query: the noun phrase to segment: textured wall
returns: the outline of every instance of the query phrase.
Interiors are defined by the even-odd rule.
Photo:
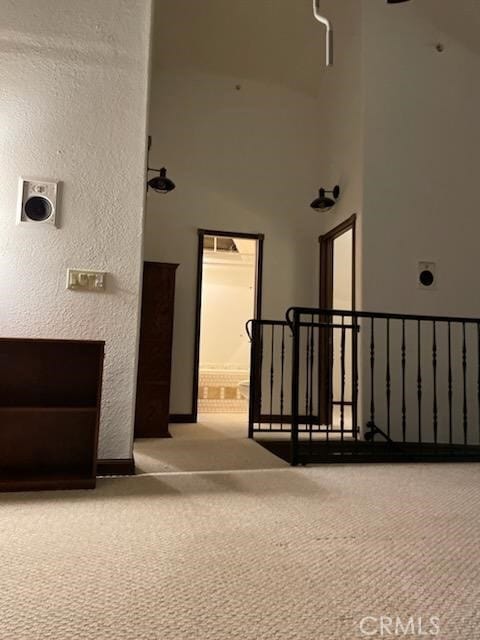
[[[56,1],[52,0],[0,0],[0,283],[0,333],[5,336],[18,336],[105,339],[106,351],[100,457],[127,457],[131,451],[143,218],[145,145],[151,0]],[[49,226],[15,225],[17,183],[19,175],[57,179],[63,181],[60,229]],[[104,270],[110,273],[106,294],[69,292],[65,289],[66,271],[68,266]]]

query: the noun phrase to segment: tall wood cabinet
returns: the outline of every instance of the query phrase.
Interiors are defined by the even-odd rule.
[[[104,342],[86,341],[20,339],[0,338],[0,490],[81,489],[94,488],[96,479],[97,449],[104,351]]]
[[[171,437],[168,431],[170,387],[175,287],[175,275],[178,264],[145,262],[144,267],[139,355],[135,425],[135,437]]]

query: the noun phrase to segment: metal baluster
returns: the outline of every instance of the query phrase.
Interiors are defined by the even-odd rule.
[[[273,428],[272,418],[273,412],[273,398],[274,376],[274,356],[275,334],[275,326],[271,324],[271,344],[270,367],[270,426],[270,430],[274,429]]]
[[[387,412],[387,433],[390,438],[391,426],[391,381],[390,358],[390,318],[387,318],[386,333],[386,390]]]
[[[453,442],[453,430],[452,409],[453,387],[452,364],[451,337],[451,323],[449,320],[448,325],[448,395],[449,417],[449,443],[452,444]]]
[[[466,326],[464,321],[462,324],[462,359],[463,381],[463,421],[464,443],[466,446],[468,439],[468,420],[467,397],[467,360],[466,337]]]
[[[250,374],[249,397],[248,404],[249,410],[248,438],[253,438],[255,429],[254,421],[255,413],[255,408],[257,385],[257,361],[258,339],[258,320],[252,320],[251,324],[250,343],[251,341],[250,354]]]
[[[310,378],[309,364],[310,354],[310,331],[311,327],[307,325],[306,340],[306,356],[305,365],[306,369],[305,392],[305,416],[307,422],[309,402]]]
[[[479,444],[480,442],[480,323],[477,323],[477,349],[478,353],[477,357],[478,365],[477,390],[478,409],[479,415]]]
[[[402,428],[403,442],[407,441],[406,440],[406,344],[405,325],[405,321],[403,318],[402,323],[402,338],[401,355],[402,377]]]
[[[281,425],[281,429],[283,432],[284,400],[284,378],[285,356],[285,327],[283,324],[282,329],[281,352],[281,380],[280,399],[280,403]]]
[[[417,320],[417,389],[417,398],[418,420],[418,442],[422,444],[422,383],[421,360],[421,322]]]
[[[259,341],[259,374],[258,378],[259,384],[258,392],[257,396],[258,400],[258,406],[259,424],[261,424],[261,419],[263,404],[263,372],[264,350],[264,325],[262,324],[260,328]]]
[[[313,427],[313,375],[314,357],[315,351],[314,347],[315,343],[314,336],[314,317],[312,314],[311,318],[310,339],[310,372],[309,381],[310,385],[309,392],[309,413],[308,411],[310,430],[310,439]]]
[[[341,376],[341,393],[340,416],[340,420],[341,438],[342,444],[344,439],[344,414],[345,392],[345,380],[346,376],[345,367],[345,329],[344,325],[345,319],[342,315],[341,341],[340,348]],[[342,450],[343,453],[343,447]]]
[[[292,385],[291,398],[292,423],[291,436],[291,462],[293,466],[297,465],[299,461],[299,433],[298,435],[299,419],[298,413],[299,409],[299,384],[300,360],[299,327],[298,328],[299,316],[298,311],[294,310],[293,314],[292,325],[293,340],[292,349],[292,372],[291,381]]]
[[[355,441],[358,441],[358,430],[357,432],[358,424],[358,332],[359,328],[357,315],[353,320],[352,339],[352,425]]]
[[[375,423],[375,410],[374,387],[375,361],[375,353],[374,330],[374,319],[372,316],[370,324],[370,420],[373,426]]]
[[[326,355],[324,351],[329,351],[325,344],[326,341],[325,336],[325,326],[321,326],[326,324],[327,320],[325,316],[319,315],[318,322],[319,320],[318,335],[318,349],[319,351],[318,356],[319,360],[318,369],[318,381],[317,385],[318,401],[317,414],[318,418],[319,430],[322,426],[326,427],[325,438],[328,445],[329,437],[328,425],[322,425],[322,408],[327,396],[324,392],[325,385],[328,392],[328,369],[324,371],[323,364],[323,360]]]
[[[335,357],[335,328],[332,327],[331,329],[327,329],[328,333],[328,342],[331,359],[330,364],[330,368],[328,376],[328,384],[329,404],[330,410],[329,409],[330,423],[327,427],[327,431],[332,430],[333,432],[334,424],[333,426],[334,410],[334,376],[336,360]],[[333,326],[335,323],[335,317],[332,315],[329,319],[330,322]]]
[[[434,320],[433,325],[433,333],[432,354],[433,376],[433,423],[434,439],[434,443],[437,444],[438,440],[438,412],[437,389],[437,350],[436,327],[436,323]]]

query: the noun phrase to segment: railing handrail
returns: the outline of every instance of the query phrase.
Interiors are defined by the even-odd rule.
[[[311,315],[342,316],[357,318],[370,318],[406,320],[416,321],[439,322],[461,323],[470,324],[480,324],[480,318],[473,318],[448,316],[420,315],[378,312],[370,312],[354,310],[326,309],[303,307],[290,307],[286,313],[286,321],[289,326],[292,326],[292,314],[296,312],[300,315],[302,314]]]
[[[247,321],[245,326],[246,332],[250,342],[252,342],[253,336],[252,329],[255,324],[259,325],[268,326],[289,326],[289,323],[285,320],[274,320],[258,318],[256,319],[251,319]]]

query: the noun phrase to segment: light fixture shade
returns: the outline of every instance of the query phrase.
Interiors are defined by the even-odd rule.
[[[310,204],[311,208],[316,211],[327,212],[335,205],[338,198],[340,194],[340,188],[337,184],[332,191],[328,191],[323,188],[319,189],[319,196]],[[326,193],[331,193],[333,196],[333,198],[326,196]]]
[[[161,168],[159,174],[160,175],[153,178],[148,181],[148,186],[158,193],[168,193],[176,188],[175,184],[172,180],[167,177],[166,172],[167,174],[166,168]]]

